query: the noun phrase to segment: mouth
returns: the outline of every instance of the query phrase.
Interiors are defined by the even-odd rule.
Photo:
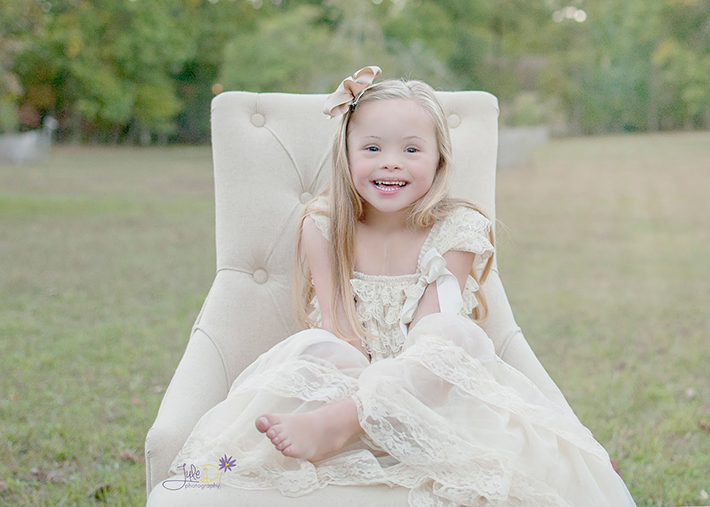
[[[402,180],[374,180],[373,183],[377,189],[387,192],[393,192],[405,187],[408,183]]]

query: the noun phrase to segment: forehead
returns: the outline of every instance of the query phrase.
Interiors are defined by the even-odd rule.
[[[392,132],[410,132],[420,135],[430,134],[435,136],[436,132],[435,122],[430,112],[413,99],[391,99],[387,100],[375,100],[359,104],[353,113],[347,133],[355,135],[361,134],[365,131]]]

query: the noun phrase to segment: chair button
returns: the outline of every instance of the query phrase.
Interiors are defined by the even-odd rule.
[[[268,275],[266,271],[262,269],[257,269],[253,274],[254,279],[257,283],[261,284],[265,283],[268,279]]]
[[[256,126],[256,127],[260,127],[264,126],[265,122],[265,118],[262,114],[258,113],[256,113],[252,115],[251,120],[252,124]]]
[[[448,116],[448,124],[450,128],[454,128],[458,127],[461,123],[461,119],[459,115],[455,114],[452,114]]]
[[[300,195],[300,199],[301,203],[305,204],[310,201],[313,197],[313,195],[309,192],[304,192]]]

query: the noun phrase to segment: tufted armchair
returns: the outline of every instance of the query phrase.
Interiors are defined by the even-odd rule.
[[[330,486],[299,498],[287,498],[277,491],[251,491],[226,488],[168,490],[163,485],[169,466],[199,418],[213,406],[225,398],[232,382],[245,367],[276,343],[297,331],[291,305],[291,279],[297,222],[305,203],[323,188],[329,176],[329,149],[337,123],[321,113],[324,95],[260,94],[228,91],[212,101],[212,134],[216,213],[216,277],[194,325],[186,351],[167,390],[154,423],[145,440],[148,505],[171,505],[310,506],[407,506],[407,490],[385,485],[362,487]],[[452,194],[481,203],[495,221],[495,183],[498,105],[496,97],[484,92],[438,92],[438,96],[447,112],[454,150],[455,171]],[[515,322],[495,264],[485,285],[491,314],[484,326],[501,358],[528,376],[548,397],[566,406],[564,397],[538,361]]]

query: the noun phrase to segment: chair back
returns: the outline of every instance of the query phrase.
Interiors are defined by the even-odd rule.
[[[215,344],[221,351],[227,372],[231,380],[260,354],[297,330],[291,299],[292,272],[294,261],[297,223],[306,202],[323,189],[330,177],[330,151],[339,120],[329,118],[321,112],[326,95],[262,94],[243,92],[227,92],[216,97],[212,104],[212,139],[215,180],[217,276],[208,301],[216,291],[220,293],[217,308],[210,308],[210,327],[224,328],[209,335],[227,342]],[[495,171],[496,167],[498,103],[493,95],[483,92],[437,92],[448,119],[452,139],[454,167],[451,194],[478,202],[495,221]],[[232,308],[219,308],[226,303]]]

